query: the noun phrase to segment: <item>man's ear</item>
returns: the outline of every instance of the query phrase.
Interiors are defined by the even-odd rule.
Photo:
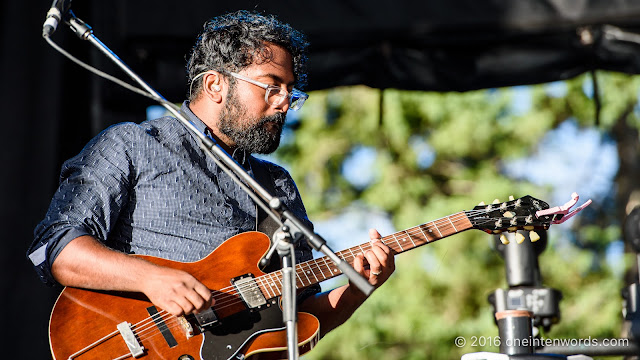
[[[209,98],[216,102],[220,103],[222,100],[222,90],[223,82],[220,73],[212,71],[203,75],[202,85],[204,94]]]

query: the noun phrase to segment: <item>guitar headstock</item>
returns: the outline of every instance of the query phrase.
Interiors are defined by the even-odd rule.
[[[547,230],[553,221],[553,216],[549,215],[539,217],[535,214],[539,211],[549,209],[549,205],[545,202],[528,195],[517,200],[510,196],[510,201],[500,203],[497,199],[491,204],[487,204],[481,203],[472,210],[467,212],[467,214],[474,228],[484,231],[490,234],[500,234],[505,231],[514,232],[518,230],[526,230],[530,231],[530,238],[533,243],[541,237],[534,231],[541,229]],[[524,240],[524,236],[519,233],[516,236],[516,240],[519,244]],[[503,234],[500,238],[504,244],[509,242]]]
[[[541,238],[535,231],[541,229],[547,230],[551,224],[558,224],[563,222],[570,218],[590,204],[591,199],[569,213],[569,209],[577,203],[579,196],[574,192],[571,200],[562,206],[557,206],[550,209],[548,204],[543,201],[532,197],[528,195],[518,199],[511,197],[509,201],[501,203],[497,200],[488,205],[482,203],[466,213],[473,227],[491,234],[500,234],[505,231],[514,232],[518,230],[526,230],[530,231],[530,238],[533,243]],[[525,237],[519,233],[516,236],[516,241],[521,244]],[[505,236],[501,236],[501,241],[506,244],[508,241]]]

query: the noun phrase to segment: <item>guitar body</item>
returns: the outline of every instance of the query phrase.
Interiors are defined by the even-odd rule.
[[[260,232],[248,232],[234,236],[226,241],[207,257],[197,262],[183,263],[154,257],[140,256],[152,263],[185,271],[191,274],[212,290],[215,303],[211,311],[177,318],[157,308],[141,293],[110,292],[65,288],[57,300],[51,315],[49,333],[51,349],[54,359],[112,359],[214,360],[247,357],[254,359],[286,358],[287,345],[286,334],[278,301],[282,288],[281,272],[263,273],[257,265],[270,246],[270,239]],[[381,241],[396,253],[404,252],[472,228],[478,229],[494,235],[504,231],[529,230],[531,242],[538,236],[533,230],[548,229],[550,224],[561,223],[588,205],[590,200],[568,214],[568,210],[579,200],[574,192],[573,200],[562,206],[550,209],[547,203],[529,196],[502,203],[476,206],[473,210],[460,212],[383,237]],[[300,289],[340,275],[342,271],[327,257],[307,261],[296,265],[296,288]],[[298,344],[300,354],[309,351],[319,339],[319,320],[310,314],[298,312]],[[367,242],[335,254],[352,265],[356,255],[371,250],[372,244]]]
[[[187,317],[176,318],[157,308],[142,294],[110,291],[94,291],[68,287],[63,290],[56,302],[51,315],[49,330],[50,345],[54,359],[134,359],[132,352],[125,342],[126,336],[118,329],[118,325],[126,322],[131,325],[133,340],[143,349],[141,354],[135,354],[137,359],[204,360],[230,359],[242,354],[253,359],[286,358],[286,334],[277,297],[267,298],[267,304],[252,310],[233,289],[232,279],[250,274],[256,278],[265,274],[256,266],[271,244],[267,236],[258,232],[250,232],[237,235],[229,239],[204,259],[189,263],[178,262],[149,256],[139,256],[153,263],[185,271],[191,274],[212,290],[216,301],[213,307],[217,320],[214,324],[199,330],[194,320]],[[319,322],[312,314],[298,313],[298,338],[300,354],[309,351],[318,340]],[[192,324],[193,332],[187,331]]]

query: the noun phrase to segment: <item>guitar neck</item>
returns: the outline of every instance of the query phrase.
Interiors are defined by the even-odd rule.
[[[473,227],[465,211],[463,211],[443,218],[382,237],[381,241],[397,253],[401,253],[469,229]],[[327,256],[300,263],[296,266],[297,288],[303,288],[343,274]],[[264,294],[275,296],[281,296],[282,273],[278,271],[261,276],[260,286]],[[340,258],[352,265],[356,256],[371,249],[371,244],[367,242],[335,253]]]

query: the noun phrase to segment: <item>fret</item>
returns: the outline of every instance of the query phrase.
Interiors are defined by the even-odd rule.
[[[435,223],[435,222],[430,223],[433,224],[433,225],[440,235],[440,238],[444,237],[443,236],[439,229]]]
[[[430,241],[429,237],[427,235],[424,231],[422,227],[423,225],[424,227],[424,224],[422,225],[417,226],[417,227],[421,232],[425,238],[425,241],[428,242]]]
[[[299,266],[301,272],[303,273],[306,278],[308,283],[310,284],[308,285],[312,284],[311,280],[309,278],[306,273],[306,272],[302,267],[301,265],[300,268]],[[300,264],[302,265],[305,263]]]
[[[330,277],[333,277],[334,269],[331,264],[326,261],[326,257],[324,257],[322,258],[327,266],[328,269],[331,275]]]
[[[330,268],[327,264],[325,257],[324,257],[319,260],[322,260],[324,262],[327,267],[327,271],[328,269],[331,274],[331,270]],[[331,278],[329,277],[331,276],[327,276],[322,269],[322,267],[320,267],[321,272],[324,278],[325,279]]]
[[[352,260],[351,258],[351,261],[348,263],[352,264],[354,259],[355,259],[356,255],[353,252],[351,248],[346,249],[350,252]]]
[[[404,249],[398,240],[395,234],[392,234],[393,238],[394,238],[396,243],[397,243],[400,248],[401,251],[404,251]]]
[[[453,222],[452,222],[450,217],[447,217],[447,218],[453,227],[453,228],[455,231],[456,233],[457,231],[457,230]]]
[[[364,252],[366,251],[362,248],[362,244],[357,246],[359,247],[362,254],[366,253]]]
[[[416,244],[413,239],[409,232],[406,229],[405,232],[407,235],[409,239],[413,245],[413,247],[416,247]]]
[[[275,289],[274,292],[275,293],[280,293],[280,288],[277,286],[276,281],[278,279],[277,272],[271,274],[272,279],[271,280],[271,286]]]
[[[445,221],[444,218],[385,236],[381,239],[386,245],[395,249],[399,248],[398,252],[404,252],[458,232],[472,228],[472,225],[465,213],[461,212],[450,216]],[[326,256],[301,263],[296,266],[297,283],[304,287],[323,281],[341,274],[342,273]],[[281,295],[282,280],[281,271],[263,275],[266,280],[259,286],[270,298]],[[352,264],[354,259],[359,253],[363,254],[371,248],[371,242],[366,242],[336,253],[340,258]],[[441,230],[435,223],[439,221],[447,225],[440,224]],[[437,231],[440,237],[434,235],[433,227]],[[447,220],[450,224],[446,224]]]
[[[311,273],[314,277],[316,280],[316,282],[320,282],[320,281],[317,277],[315,273],[312,269],[310,264],[309,263],[308,261],[307,263],[308,269],[307,271]],[[317,262],[316,265],[317,267]],[[315,264],[315,261],[314,262]]]
[[[280,294],[280,290],[275,283],[274,277],[275,278],[277,278],[277,273],[272,273],[268,274],[269,279],[268,283],[271,287],[275,296],[279,295]]]
[[[302,279],[301,279],[299,274],[298,271],[294,271],[296,275],[297,280],[300,282],[301,286],[296,286],[296,288],[304,287],[305,285]]]
[[[268,279],[264,279],[266,280],[261,284],[261,288],[263,289],[263,293],[266,293],[268,299],[273,297],[276,295],[274,294],[273,296],[270,292],[268,287],[269,283],[269,281]],[[266,278],[266,276],[264,277]]]

